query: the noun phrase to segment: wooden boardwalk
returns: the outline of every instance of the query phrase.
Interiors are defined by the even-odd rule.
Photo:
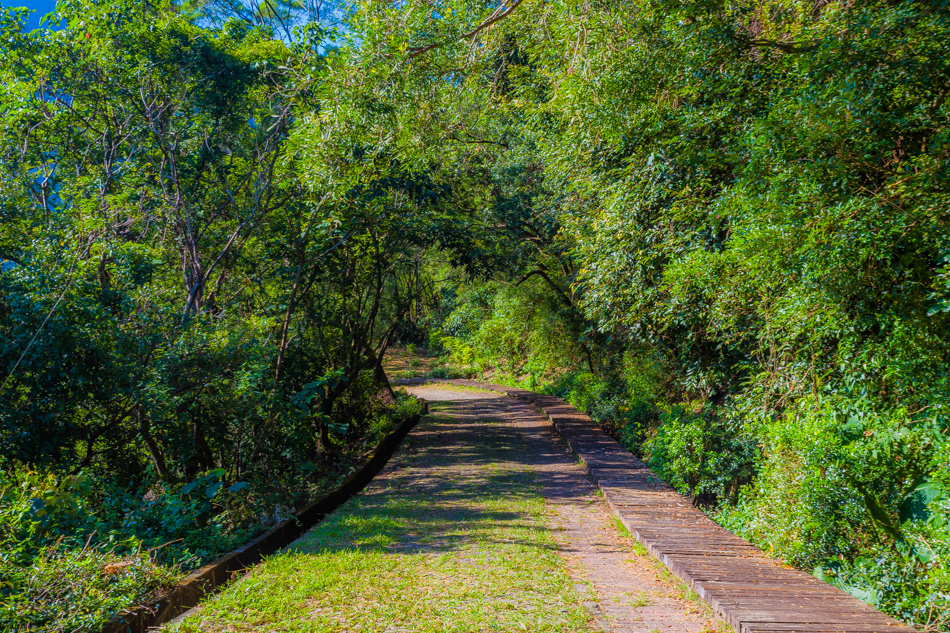
[[[912,633],[916,630],[880,612],[844,592],[800,571],[769,558],[758,548],[721,527],[650,472],[646,466],[624,449],[587,416],[554,397],[498,385],[466,380],[437,380],[443,382],[492,390],[533,403],[545,414],[591,474],[614,512],[635,538],[716,610],[717,614],[741,633],[766,632],[797,632]]]

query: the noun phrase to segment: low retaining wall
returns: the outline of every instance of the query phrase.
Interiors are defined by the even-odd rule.
[[[304,507],[291,518],[283,521],[250,542],[193,572],[182,582],[153,603],[136,607],[104,626],[103,633],[146,633],[148,629],[165,623],[197,605],[201,598],[238,576],[268,556],[287,546],[331,512],[362,490],[383,468],[408,433],[419,421],[421,415],[415,415],[403,421],[379,443],[372,455],[338,487]],[[423,400],[423,412],[429,412]]]

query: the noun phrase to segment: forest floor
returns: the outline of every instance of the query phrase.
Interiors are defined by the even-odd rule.
[[[485,391],[440,385],[410,389],[430,402],[431,412],[410,435],[383,472],[365,490],[279,555],[269,560],[165,630],[182,632],[267,630],[326,632],[608,631],[645,633],[730,631],[707,607],[621,531],[584,471],[540,415],[532,415],[510,399]]]

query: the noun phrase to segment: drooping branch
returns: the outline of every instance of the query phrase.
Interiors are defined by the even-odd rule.
[[[751,46],[762,48],[773,48],[783,52],[795,54],[808,52],[817,48],[818,44],[813,44],[797,45],[785,42],[762,39],[753,39],[748,41]]]
[[[23,260],[7,252],[0,252],[0,264],[5,261],[10,262],[18,266],[22,267],[26,266]]]
[[[569,296],[547,275],[546,270],[538,269],[529,272],[519,279],[513,286],[519,286],[531,277],[536,275],[539,276],[546,281],[551,288],[556,291],[565,302],[568,307],[573,307],[573,302]]]
[[[463,39],[474,39],[478,34],[492,25],[510,16],[517,8],[523,4],[524,0],[515,0],[511,5],[506,8],[499,7],[492,15],[481,23],[471,31],[443,41],[434,43],[424,46],[409,49],[407,58],[412,59],[433,50]]]
[[[465,144],[486,144],[499,146],[507,149],[510,147],[508,143],[502,141],[498,141],[478,138],[466,132],[466,139],[460,138],[455,134],[453,134],[446,139]]]

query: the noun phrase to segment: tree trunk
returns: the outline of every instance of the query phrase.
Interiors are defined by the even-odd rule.
[[[150,425],[147,417],[139,411],[139,432],[145,443],[148,451],[155,467],[161,479],[167,482],[172,480],[166,462],[158,444],[150,432]]]

